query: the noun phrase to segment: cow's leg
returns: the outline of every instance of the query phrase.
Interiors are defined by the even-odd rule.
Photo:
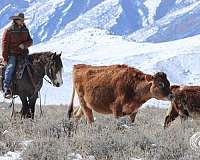
[[[77,122],[78,121],[79,121],[82,116],[83,116],[83,112],[81,106],[77,108],[76,108],[73,114]]]
[[[180,115],[181,124],[184,129],[185,127],[184,122],[188,119],[189,113],[188,115],[186,111],[183,115]]]
[[[137,112],[133,112],[133,114],[132,112],[130,116],[129,116],[132,123],[134,123]]]
[[[91,109],[90,109],[86,106],[83,107],[83,112],[87,119],[87,120],[89,123],[90,124],[94,122],[94,119],[93,114]]]
[[[83,97],[84,96],[79,96],[79,100],[81,105],[81,110],[84,114],[87,119],[87,120],[90,124],[94,122],[94,119],[93,114],[91,109],[87,107],[87,105]],[[79,113],[81,113],[80,111]]]
[[[171,103],[166,116],[165,117],[164,128],[169,127],[171,122],[175,120],[179,115],[175,108],[176,106],[175,107],[176,104],[175,103]]]
[[[81,109],[81,106],[80,106],[76,108],[75,108],[73,112],[73,116],[75,116],[77,113],[80,107]]]
[[[122,100],[118,99],[111,105],[111,109],[114,117],[117,118],[122,117],[123,116],[123,112],[122,108],[121,101]]]

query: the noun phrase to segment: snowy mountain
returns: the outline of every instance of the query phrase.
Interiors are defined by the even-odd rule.
[[[199,33],[199,26],[200,2],[197,0],[22,0],[18,1],[12,0],[1,0],[0,9],[0,32],[2,35],[2,30],[9,22],[8,18],[18,12],[25,12],[25,16],[29,17],[27,24],[31,31],[35,44],[48,40],[56,36],[62,35],[64,37],[70,34],[85,28],[96,28],[108,30],[111,34],[120,35],[130,35],[129,38],[137,41],[160,42],[174,40],[188,37],[196,35]]]
[[[18,1],[10,0],[1,0],[0,9],[0,36],[5,28],[9,23],[8,17],[18,12],[25,12],[25,15],[30,18],[26,22],[34,40],[34,46],[30,48],[31,53],[50,50],[51,51],[62,52],[62,56],[64,67],[64,85],[59,88],[54,88],[46,82],[42,89],[43,103],[48,104],[66,104],[70,98],[72,86],[71,79],[71,73],[73,64],[82,63],[97,65],[123,64],[124,63],[137,68],[147,73],[154,73],[158,71],[162,71],[166,72],[172,84],[176,83],[181,84],[200,84],[200,60],[199,62],[200,39],[199,30],[200,0],[106,0],[22,0]],[[149,102],[154,103],[155,101]]]
[[[136,30],[142,26],[143,16],[139,15],[139,11],[137,9],[139,4],[139,0],[133,0],[135,1],[127,0],[88,0],[37,0],[31,0],[28,2],[27,0],[23,0],[18,3],[18,1],[10,0],[1,0],[0,9],[1,9],[0,16],[0,28],[4,27],[8,22],[8,17],[12,15],[17,11],[24,12],[30,18],[27,22],[35,41],[36,44],[42,41],[46,41],[58,34],[72,33],[81,29],[90,27],[94,27],[108,30],[114,33],[119,34],[127,34],[132,32]]]
[[[200,16],[199,18],[200,12],[200,1],[188,1],[188,3],[185,2],[187,1],[179,1],[179,2],[172,0],[172,3],[176,3],[175,4],[170,11],[166,12],[166,16],[162,16],[167,8],[166,6],[170,4],[171,3],[170,1],[166,1],[164,5],[164,1],[160,3],[160,8],[157,9],[157,13],[155,16],[155,22],[151,25],[149,25],[129,35],[129,39],[134,40],[138,42],[154,42],[158,43],[159,42],[163,42],[175,40],[189,37],[200,34]],[[163,2],[163,7],[162,5]]]

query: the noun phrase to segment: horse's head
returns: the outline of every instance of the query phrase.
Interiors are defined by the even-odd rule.
[[[59,87],[63,84],[62,73],[63,66],[61,58],[61,54],[52,53],[48,62],[47,63],[45,70],[46,74],[49,78],[53,84],[54,86]]]

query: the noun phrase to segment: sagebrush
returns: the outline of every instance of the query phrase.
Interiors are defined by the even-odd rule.
[[[22,157],[26,160],[63,160],[74,159],[68,155],[75,153],[80,154],[85,159],[92,155],[97,160],[128,160],[132,158],[140,158],[146,160],[199,160],[200,154],[192,150],[189,143],[190,137],[200,129],[198,122],[188,120],[182,126],[179,120],[177,120],[167,129],[163,130],[163,123],[166,110],[152,107],[148,107],[141,109],[136,117],[136,120],[134,124],[130,124],[128,117],[118,119],[114,119],[112,115],[107,116],[95,114],[96,120],[92,125],[87,124],[83,118],[77,126],[74,121],[69,122],[65,117],[66,117],[67,106],[44,106],[44,117],[39,117],[38,111],[34,121],[30,120],[22,120],[19,118],[14,120],[10,120],[10,110],[1,109],[0,126],[1,135],[0,152],[1,156],[8,151],[18,151],[24,149],[20,146],[20,142],[24,140],[33,140],[31,144],[23,151]],[[6,136],[2,134],[6,129],[11,135]]]

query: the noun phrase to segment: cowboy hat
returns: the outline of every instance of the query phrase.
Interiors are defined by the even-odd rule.
[[[12,16],[8,19],[13,20],[19,20],[17,19],[21,20],[25,20],[28,19],[24,17],[24,13],[18,13],[14,16]]]

